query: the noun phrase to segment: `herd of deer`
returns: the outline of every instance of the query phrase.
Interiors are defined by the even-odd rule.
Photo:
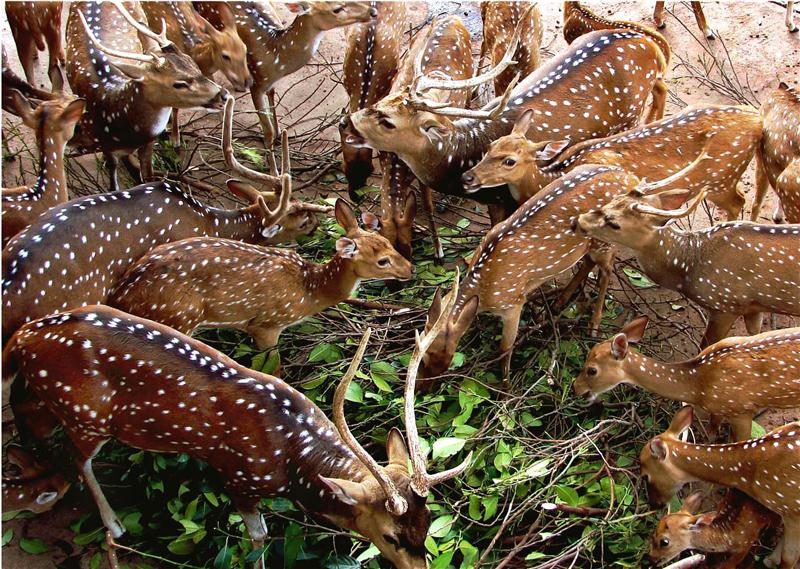
[[[800,407],[800,327],[761,333],[762,313],[800,316],[800,95],[782,83],[758,109],[747,106],[700,105],[663,118],[672,50],[663,35],[641,24],[603,19],[576,2],[563,3],[565,50],[541,63],[542,17],[536,3],[481,2],[485,34],[479,62],[473,61],[470,34],[458,16],[436,17],[408,42],[409,8],[400,2],[297,2],[285,6],[297,15],[287,26],[269,3],[139,1],[71,2],[62,48],[60,2],[6,2],[6,11],[27,81],[15,75],[3,60],[3,107],[34,131],[40,151],[39,177],[32,186],[2,190],[2,320],[4,385],[13,382],[10,402],[20,434],[42,441],[60,424],[74,445],[78,467],[108,529],[110,567],[119,567],[113,545],[125,530],[94,476],[91,462],[108,439],[153,452],[181,452],[205,461],[219,472],[255,546],[263,546],[267,531],[257,507],[262,497],[285,496],[339,526],[362,534],[397,568],[424,568],[429,489],[469,468],[470,458],[446,472],[428,475],[415,421],[414,396],[449,368],[461,338],[482,311],[502,318],[502,372],[508,377],[521,313],[533,290],[584,261],[556,303],[562,309],[596,266],[601,277],[590,330],[599,328],[617,245],[633,249],[645,274],[659,285],[679,292],[708,312],[701,353],[685,362],[659,362],[632,349],[645,335],[648,318],[639,316],[592,349],[573,388],[593,400],[621,382],[685,403],[667,431],[645,444],[640,464],[652,505],[665,505],[688,481],[707,481],[729,488],[718,511],[695,515],[703,496],[691,495],[681,510],[662,519],[653,535],[650,556],[664,563],[690,548],[722,555],[715,567],[737,568],[765,526],[783,526],[783,539],[765,563],[790,569],[800,561],[800,423],[794,422],[753,440],[750,429],[756,412]],[[435,294],[408,366],[403,405],[407,442],[395,428],[386,440],[387,466],[380,466],[353,437],[345,421],[344,396],[368,345],[368,329],[333,401],[333,424],[314,403],[277,377],[250,370],[188,335],[203,327],[243,329],[263,349],[276,346],[282,330],[351,296],[362,279],[411,279],[412,233],[416,211],[415,178],[430,214],[433,190],[487,204],[493,226],[473,253],[465,275],[447,294]],[[382,170],[380,214],[356,213],[342,198],[332,208],[293,200],[288,138],[275,117],[274,85],[311,60],[325,31],[349,25],[343,77],[350,102],[340,126],[344,170],[353,201],[373,170],[374,150]],[[173,135],[179,140],[177,109],[224,109],[221,149],[230,172],[254,184],[231,179],[226,187],[248,205],[228,210],[203,205],[175,182],[153,179],[152,147],[173,116]],[[20,447],[8,447],[2,490],[6,507],[43,512],[52,507],[71,486],[66,476],[38,463]],[[219,70],[236,91],[251,90],[269,158],[267,174],[238,162],[233,145],[234,98],[211,78]],[[69,200],[64,161],[67,145],[78,153],[102,151],[109,167],[111,192]],[[344,231],[328,264],[317,265],[278,245],[314,231],[318,217],[332,211]],[[710,414],[712,438],[725,419],[736,443],[692,445],[683,434],[692,426],[694,406]],[[699,231],[676,227],[706,199],[724,211],[727,221]],[[755,155],[757,190],[749,223],[741,220],[745,199],[737,184]],[[52,92],[34,87],[34,55],[47,44]],[[757,223],[761,203],[770,185],[780,201],[775,224]],[[474,88],[491,81],[497,97],[481,108],[469,108]],[[142,185],[118,190],[116,163],[119,156]],[[699,1],[691,2],[700,30],[713,40]],[[726,337],[741,315],[750,337]],[[663,28],[664,2],[656,2],[655,22]],[[792,2],[787,2],[786,25],[795,32]],[[490,69],[473,75],[485,57]]]

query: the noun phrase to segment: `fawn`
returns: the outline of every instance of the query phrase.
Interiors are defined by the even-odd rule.
[[[4,468],[2,483],[2,498],[4,511],[30,511],[38,514],[51,510],[70,488],[71,484],[60,472],[50,470],[39,462],[29,453],[17,445],[8,445],[6,449],[6,454],[10,467]]]

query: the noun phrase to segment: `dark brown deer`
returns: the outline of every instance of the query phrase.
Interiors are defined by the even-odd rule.
[[[432,518],[426,503],[431,486],[461,474],[469,464],[471,455],[459,466],[438,474],[427,474],[418,438],[414,408],[414,385],[419,364],[432,338],[449,314],[445,309],[440,324],[419,339],[409,363],[404,405],[408,447],[398,429],[391,429],[387,439],[388,466],[380,466],[353,437],[344,418],[345,391],[358,370],[370,334],[367,330],[350,367],[336,391],[333,408],[334,424],[305,396],[277,378],[247,368],[211,348],[168,327],[104,306],[90,306],[59,314],[28,324],[18,331],[3,352],[4,379],[17,373],[62,423],[77,452],[76,461],[109,533],[109,563],[116,564],[113,541],[125,531],[93,474],[92,459],[112,437],[132,447],[153,451],[186,453],[207,463],[219,472],[257,550],[263,546],[267,531],[258,507],[262,497],[283,497],[343,528],[363,534],[399,569],[422,569],[426,566],[424,541]],[[255,565],[264,569],[263,557]],[[409,475],[409,458],[414,469]]]
[[[150,251],[128,270],[109,295],[108,304],[132,314],[160,322],[188,335],[200,327],[226,327],[244,330],[254,338],[259,349],[276,347],[281,331],[350,297],[361,281],[371,279],[409,279],[412,275],[412,265],[396,251],[386,239],[376,233],[379,219],[367,212],[361,218],[369,230],[362,230],[353,211],[341,198],[336,204],[336,217],[346,236],[336,240],[336,253],[328,263],[319,265],[305,260],[292,251],[269,248],[213,237],[198,237],[165,244]]]
[[[406,2],[381,2],[373,1],[370,6],[377,11],[377,17],[367,22],[354,24],[348,29],[343,67],[343,84],[348,95],[347,112],[351,113],[375,103],[388,94],[397,71],[402,49],[402,41],[409,24]],[[343,171],[348,181],[348,187],[351,200],[356,201],[360,198],[355,191],[364,186],[373,169],[371,149],[365,148],[355,149],[346,144],[342,135]]]
[[[526,135],[533,140],[551,140],[568,136],[575,142],[615,133],[635,126],[644,109],[647,94],[654,92],[654,103],[647,122],[661,118],[667,91],[663,80],[667,67],[662,51],[650,36],[640,32],[618,31],[589,33],[527,77],[502,97],[477,110],[451,108],[432,101],[425,102],[425,90],[435,88],[464,88],[464,82],[426,77],[419,78],[408,93],[390,96],[370,107],[352,114],[345,143],[398,154],[422,183],[440,192],[464,196],[461,174],[478,162],[492,141],[509,133],[517,119],[529,108],[542,113]],[[501,202],[512,211],[517,206],[508,193],[500,198],[496,192],[478,192],[472,198],[489,203]]]
[[[521,77],[526,77],[540,66],[541,59],[539,51],[543,35],[540,9],[536,3],[513,1],[485,1],[480,3],[480,8],[483,25],[483,36],[479,63],[483,63],[484,57],[488,55],[491,66],[497,66],[504,56],[517,28],[521,25],[518,47],[513,54],[513,63],[494,79],[494,90],[496,95],[503,94],[518,72]]]
[[[770,559],[775,562],[780,559],[780,569],[793,569],[800,558],[800,487],[797,483],[797,474],[800,470],[800,423],[796,422],[780,427],[761,437],[735,443],[719,445],[694,444],[681,441],[681,435],[692,426],[693,408],[687,405],[675,415],[668,430],[647,442],[640,454],[642,476],[646,482],[650,504],[655,507],[664,506],[687,482],[700,481],[716,484],[740,491],[783,518],[784,530],[782,541]]]
[[[48,73],[53,91],[62,91],[64,86],[64,75],[65,55],[61,31],[62,1],[10,1],[4,3],[7,19],[12,32],[21,64],[28,83],[35,85],[35,61],[38,56],[38,51],[48,50]]]
[[[38,514],[51,510],[70,488],[71,484],[60,472],[52,470],[37,461],[30,453],[15,445],[10,445],[5,448],[9,465],[3,469],[2,490],[3,510],[7,512],[16,511],[30,511]]]
[[[777,89],[773,90],[761,107],[761,117],[763,121],[763,136],[757,157],[756,180],[756,193],[750,219],[756,221],[768,187],[772,186],[780,201],[780,207],[774,216],[776,221],[784,220],[790,223],[800,223],[800,94],[781,81]]]
[[[82,99],[67,96],[51,101],[43,101],[34,108],[31,102],[17,91],[10,95],[15,98],[14,106],[21,117],[24,124],[35,132],[37,144],[40,150],[39,175],[33,185],[2,189],[2,246],[5,247],[10,239],[21,231],[42,214],[51,208],[67,201],[68,191],[64,167],[64,151],[67,143],[73,134],[75,126],[80,119],[84,109],[84,103]]]
[[[80,153],[103,151],[108,164],[112,192],[118,188],[115,154],[129,155],[138,149],[142,179],[152,180],[152,147],[156,138],[166,128],[171,108],[203,107],[220,110],[224,93],[218,85],[203,76],[196,63],[166,38],[165,29],[158,35],[144,25],[145,17],[138,3],[124,4],[118,1],[99,2],[73,2],[70,7],[67,29],[67,73],[72,90],[87,101],[86,113],[70,143]]]

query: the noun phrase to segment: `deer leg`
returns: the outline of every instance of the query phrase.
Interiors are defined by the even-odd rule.
[[[607,263],[603,262],[598,262],[599,270],[598,297],[595,303],[594,310],[590,324],[590,333],[593,337],[597,336],[602,317],[605,304],[605,300],[609,286],[612,269],[610,258]],[[611,251],[609,256],[613,256],[613,251]]]
[[[278,344],[278,339],[283,329],[277,328],[269,328],[253,326],[253,327],[247,329],[247,333],[252,336],[259,350],[263,351],[273,348]]]
[[[105,526],[113,538],[119,538],[124,534],[125,529],[121,522],[117,517],[104,495],[100,486],[93,473],[92,466],[92,458],[99,450],[104,442],[97,445],[91,457],[82,460],[78,460],[78,466],[81,472],[85,482],[98,508],[102,520]]]
[[[141,183],[152,181],[154,177],[152,162],[153,150],[155,141],[153,140],[139,148],[137,152],[140,164],[139,168],[140,174]]]
[[[114,192],[119,190],[118,173],[118,159],[112,152],[104,153],[105,157],[105,163],[109,176],[109,191]]]
[[[740,416],[730,417],[727,419],[731,426],[734,440],[739,441],[751,439],[753,415],[738,415]]]
[[[777,205],[773,220],[777,223],[782,223],[785,221],[789,223],[800,223],[800,159],[795,158],[782,172],[776,181],[776,193],[780,196],[787,198],[785,202],[782,198]]]
[[[421,184],[424,206],[429,217],[429,222],[432,240],[434,248],[434,263],[441,266],[444,262],[444,254],[442,245],[438,235],[438,230],[434,215],[434,209],[432,191],[427,185]]]
[[[763,561],[764,566],[770,568],[774,568],[778,567],[781,561],[782,553],[784,548],[785,538],[785,529],[784,533],[781,537],[772,553],[767,557]]]
[[[267,534],[267,529],[264,522],[263,517],[257,510],[247,512],[239,510],[242,517],[251,540],[254,551],[263,548]],[[265,569],[265,562],[262,554],[256,562],[254,566],[255,569]]]
[[[177,107],[172,109],[171,126],[171,140],[173,144],[176,148],[180,148],[182,143],[180,133],[178,111]]]
[[[506,207],[502,204],[488,204],[488,210],[490,221],[492,227],[502,221],[506,218]]]
[[[704,348],[726,337],[730,329],[738,316],[737,314],[716,312],[712,312],[709,316],[709,321],[704,335],[701,341],[701,348]]]
[[[510,375],[511,359],[514,345],[518,332],[519,322],[523,306],[522,304],[507,310],[502,316],[503,325],[502,336],[500,346],[500,350],[502,355],[501,364],[502,375],[504,379],[508,379]]]
[[[664,19],[665,3],[664,1],[657,1],[655,4],[654,17],[653,15],[655,26],[656,24],[657,29],[664,29],[666,26]]]
[[[710,198],[715,205],[725,211],[727,221],[732,221],[740,218],[745,202],[745,197],[738,186],[734,186],[733,188],[721,194],[717,194]]]
[[[706,20],[703,10],[701,2],[694,1],[696,2],[691,2],[691,5],[698,27],[708,40],[712,40],[716,38],[713,33],[708,26]]]
[[[666,83],[663,78],[659,78],[654,83],[652,91],[652,106],[647,118],[647,123],[659,120],[663,117],[668,93],[668,88]]]
[[[585,255],[581,262],[578,272],[572,278],[562,291],[557,300],[554,308],[556,312],[560,312],[568,303],[578,289],[583,286],[596,262],[589,257]]]
[[[755,335],[760,333],[762,328],[762,312],[753,312],[755,313],[746,314],[744,317],[746,329],[749,335]]]
[[[277,175],[277,165],[272,151],[274,144],[274,139],[276,134],[271,117],[275,110],[271,109],[267,99],[267,95],[264,88],[254,88],[251,91],[251,95],[255,108],[257,112],[265,144],[266,152],[271,174]]]
[[[796,33],[800,28],[794,24],[794,1],[788,1],[786,6],[787,10],[786,9],[785,23],[787,28],[790,33]]]
[[[798,561],[800,561],[800,517],[791,518],[788,516],[784,516],[784,532],[782,540],[783,547],[782,548],[780,569],[794,569]]]
[[[267,91],[267,98],[269,105],[270,115],[270,119],[273,132],[273,144],[279,140],[279,134],[280,130],[279,125],[277,120],[275,98],[275,92],[274,88]]]
[[[709,439],[712,443],[718,440],[721,423],[721,417],[718,415],[713,413],[709,415],[709,419],[707,429],[707,434]]]
[[[756,154],[755,180],[756,190],[750,216],[750,221],[757,221],[765,196],[770,184],[767,175],[763,157],[760,149]]]
[[[37,54],[36,46],[33,41],[29,41],[22,37],[20,41],[16,41],[18,54],[27,82],[36,87],[35,80],[35,62]]]

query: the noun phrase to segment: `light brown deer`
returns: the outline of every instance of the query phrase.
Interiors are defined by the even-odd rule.
[[[702,6],[702,3],[698,1],[692,1],[690,4],[696,20],[699,29],[707,39],[711,40],[715,39],[715,35],[708,26]],[[667,26],[664,17],[665,5],[665,1],[657,1],[655,4],[655,8],[653,18],[658,29],[663,29]]]
[[[496,95],[503,94],[518,72],[524,78],[539,67],[541,60],[539,51],[543,35],[540,7],[535,3],[512,1],[483,1],[480,6],[483,28],[483,36],[479,60],[480,64],[488,54],[491,66],[497,66],[505,54],[517,27],[521,25],[521,32],[517,49],[513,56],[514,63],[494,79],[494,90]]]
[[[115,153],[127,156],[138,149],[141,175],[144,180],[152,179],[152,148],[156,138],[166,127],[172,108],[202,107],[220,110],[224,93],[218,85],[203,76],[196,63],[166,38],[165,29],[158,35],[144,25],[145,17],[138,3],[124,3],[116,1],[71,3],[67,27],[67,73],[72,90],[87,101],[86,113],[70,143],[80,153],[103,151],[108,164],[111,191],[118,189]]]
[[[402,50],[404,34],[409,26],[406,2],[381,2],[373,1],[370,6],[377,11],[377,16],[368,22],[353,24],[348,31],[344,58],[342,82],[348,95],[347,112],[351,113],[375,103],[388,94],[397,71]],[[359,200],[357,190],[364,186],[373,169],[371,149],[365,148],[355,149],[345,143],[342,135],[343,172],[347,178],[350,197],[354,202]]]
[[[51,470],[37,461],[30,453],[15,445],[10,445],[5,448],[9,466],[3,469],[2,492],[3,510],[7,512],[14,511],[30,511],[38,514],[51,510],[70,488],[71,484],[60,472]]]
[[[68,201],[68,190],[64,167],[64,149],[84,111],[84,100],[68,96],[51,101],[43,101],[34,108],[33,104],[18,91],[13,91],[11,95],[15,100],[13,104],[24,124],[35,132],[37,144],[40,150],[39,175],[33,185],[2,189],[2,246],[5,247],[12,237],[20,232],[43,213],[55,206]]]
[[[630,248],[636,253],[640,265],[649,278],[662,286],[679,292],[709,312],[708,324],[701,345],[705,347],[724,338],[739,315],[744,317],[748,333],[752,335],[760,332],[763,312],[800,316],[800,258],[796,254],[800,246],[800,225],[773,226],[741,222],[726,222],[710,228],[692,231],[684,231],[667,222],[690,215],[704,198],[704,192],[699,193],[685,209],[677,209],[686,199],[689,191],[677,189],[646,193],[635,189],[612,200],[601,208],[593,211],[590,205],[576,220],[576,230],[601,241]]]
[[[277,18],[273,8],[258,2],[227,2],[234,14],[239,33],[248,50],[248,61],[253,80],[251,95],[258,114],[267,149],[271,149],[278,131],[278,124],[275,106],[275,84],[281,79],[300,69],[315,55],[324,32],[356,23],[368,21],[377,15],[376,9],[368,1],[298,2],[284,5],[297,16],[286,28]],[[198,2],[197,7],[201,14],[217,27],[221,25],[220,2]]]
[[[347,235],[336,240],[336,253],[326,265],[308,262],[292,251],[262,247],[214,237],[198,237],[166,244],[152,250],[129,269],[109,295],[108,304],[132,314],[163,323],[187,335],[201,327],[226,327],[244,330],[254,338],[259,349],[274,348],[283,330],[350,297],[361,281],[371,279],[410,279],[413,266],[395,250],[386,239],[376,233],[378,219],[367,212],[361,217],[369,231],[362,230],[353,211],[340,198],[336,206],[336,218]]]
[[[460,175],[478,162],[492,141],[509,133],[517,119],[529,108],[543,112],[543,119],[534,123],[527,135],[533,140],[551,140],[569,135],[575,141],[605,136],[634,126],[642,114],[648,94],[654,93],[654,102],[648,121],[661,118],[667,90],[663,78],[667,69],[663,53],[651,37],[639,32],[611,31],[588,34],[535,71],[503,96],[476,110],[460,109],[425,100],[425,91],[429,89],[460,89],[474,84],[429,77],[419,77],[408,93],[398,93],[351,115],[345,143],[395,153],[408,165],[419,180],[436,191],[464,196]],[[499,197],[496,192],[477,192],[472,198],[485,203],[502,203],[509,212],[517,206],[509,194]]]
[[[679,362],[661,362],[645,356],[630,348],[631,344],[640,343],[648,322],[647,316],[640,316],[627,324],[612,338],[594,346],[587,357],[583,369],[573,385],[576,394],[594,400],[601,394],[622,383],[639,386],[666,399],[679,400],[705,410],[712,415],[712,423],[716,425],[723,419],[731,424],[735,441],[750,438],[752,421],[756,413],[768,408],[795,408],[800,400],[800,386],[796,369],[800,369],[800,328],[781,329],[753,336],[728,338],[713,344],[691,359]]]
[[[35,85],[35,61],[38,56],[38,51],[48,50],[48,73],[53,91],[62,91],[64,86],[64,68],[66,56],[64,51],[61,28],[62,1],[9,1],[4,3],[7,20],[12,32],[21,64],[28,83]]]
[[[665,516],[661,519],[651,538],[649,556],[652,561],[662,565],[689,549],[716,554],[714,561],[710,560],[709,566],[718,569],[736,569],[748,555],[761,534],[766,528],[780,524],[780,518],[773,512],[738,490],[732,489],[723,496],[717,511],[696,514],[702,503],[702,493],[696,492],[687,497],[679,511]]]
[[[607,137],[580,142],[569,147],[570,139],[534,142],[525,137],[532,121],[544,118],[528,110],[515,126],[512,133],[493,142],[481,162],[461,176],[467,193],[507,184],[515,200],[520,204],[536,194],[548,184],[573,168],[583,164],[603,164],[620,166],[642,179],[670,175],[694,161],[704,151],[707,158],[681,178],[664,187],[689,189],[691,198],[704,188],[709,200],[722,209],[730,221],[740,217],[745,201],[738,183],[761,142],[763,124],[757,110],[750,107],[714,105],[687,109],[675,115]]]
[[[247,48],[239,36],[233,12],[223,2],[218,8],[222,29],[218,30],[195,10],[190,2],[182,1],[161,1],[145,0],[141,4],[151,29],[160,29],[162,24],[166,25],[166,37],[182,52],[189,55],[197,64],[203,75],[211,79],[216,72],[220,71],[230,83],[235,91],[244,91],[252,87],[252,80],[247,63]],[[181,146],[178,111],[175,107],[172,111],[172,138],[176,145]]]
[[[693,418],[692,406],[686,406],[675,415],[667,431],[649,441],[640,453],[642,475],[646,482],[650,504],[655,507],[664,506],[684,484],[694,481],[702,481],[721,485],[741,491],[781,517],[784,525],[782,541],[770,559],[775,562],[780,559],[780,569],[793,569],[800,558],[800,487],[797,482],[800,465],[800,423],[796,422],[780,427],[761,437],[731,444],[709,445],[684,442],[679,438],[691,426]]]
[[[307,397],[279,379],[241,366],[225,355],[166,326],[104,306],[91,306],[52,316],[21,328],[3,351],[4,378],[17,373],[61,421],[76,450],[77,464],[96,502],[111,543],[125,531],[94,476],[91,461],[106,442],[114,438],[130,446],[157,452],[180,452],[205,461],[224,479],[225,489],[242,516],[255,549],[263,547],[267,529],[257,508],[262,497],[283,497],[345,529],[356,531],[366,537],[399,569],[427,568],[424,542],[432,518],[426,503],[431,486],[459,475],[469,465],[471,454],[461,465],[444,472],[428,475],[418,439],[413,394],[418,366],[438,327],[420,338],[409,362],[404,412],[409,445],[408,450],[398,429],[391,429],[387,439],[388,466],[380,466],[355,439],[344,420],[345,389],[355,375],[367,345],[369,330],[364,336],[351,365],[335,393],[333,411],[335,426]],[[108,551],[112,566],[116,562],[113,546]],[[264,569],[263,557],[255,565]],[[440,327],[449,312],[444,310]],[[409,458],[414,469],[409,475]]]
[[[800,94],[781,81],[777,89],[773,90],[761,107],[761,115],[763,122],[763,136],[757,157],[756,180],[756,193],[751,214],[751,220],[757,220],[768,187],[772,186],[780,201],[780,207],[774,216],[776,221],[784,220],[790,223],[800,223]]]

